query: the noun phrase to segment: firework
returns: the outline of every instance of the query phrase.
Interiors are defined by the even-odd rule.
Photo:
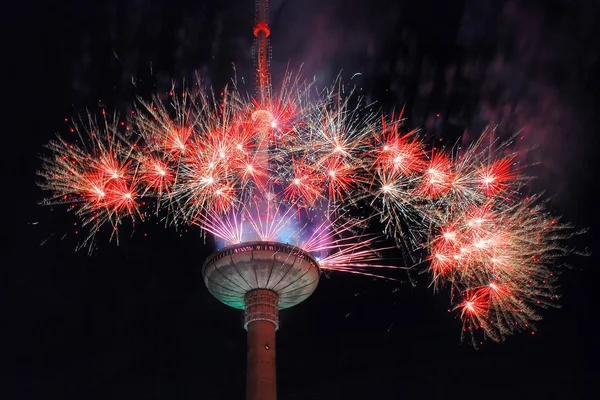
[[[478,332],[495,341],[503,340],[506,336],[525,329],[533,329],[532,322],[540,319],[536,308],[556,305],[556,273],[553,268],[556,260],[567,253],[560,243],[570,235],[570,227],[560,223],[544,211],[543,204],[537,204],[539,199],[531,197],[512,204],[494,200],[460,211],[444,225],[430,243],[430,268],[435,286],[450,285],[456,309],[460,310],[460,316],[463,322],[463,333],[470,335],[475,344]]]
[[[291,75],[287,75],[281,90],[257,100],[241,94],[234,84],[217,95],[203,88],[200,79],[192,89],[171,90],[166,97],[156,96],[149,102],[141,100],[132,120],[124,124],[133,128],[123,132],[115,119],[105,118],[100,125],[90,119],[84,128],[76,127],[79,144],[59,138],[48,145],[52,155],[44,160],[42,188],[54,193],[44,204],[67,204],[89,228],[89,235],[82,244],[90,246],[97,232],[107,225],[113,238],[124,220],[140,221],[151,212],[165,216],[168,224],[196,226],[214,238],[219,248],[254,241],[289,243],[316,257],[321,270],[391,278],[393,270],[414,270],[424,248],[428,253],[428,267],[434,288],[451,287],[453,304],[463,321],[464,333],[480,333],[496,341],[529,327],[539,316],[535,308],[553,303],[556,275],[552,270],[553,261],[564,254],[559,243],[568,227],[554,223],[535,197],[524,199],[520,192],[526,180],[510,148],[511,141],[499,142],[490,128],[471,146],[446,150],[429,147],[420,132],[403,130],[403,115],[380,118],[339,82],[322,92]],[[392,266],[381,259],[390,245],[381,237],[371,234],[374,223],[403,250],[406,265]]]
[[[144,178],[157,182],[147,174],[149,170],[142,168],[136,156],[139,150],[137,146],[126,140],[124,135],[120,133],[117,118],[104,117],[100,124],[90,117],[75,126],[72,132],[77,134],[80,143],[72,143],[59,136],[47,146],[53,154],[43,159],[43,169],[39,174],[44,179],[40,186],[44,189],[53,192],[53,196],[44,200],[42,204],[51,205],[65,204],[81,218],[83,226],[89,228],[89,235],[83,242],[82,247],[91,243],[95,235],[103,225],[110,225],[111,237],[117,237],[118,227],[124,219],[134,220],[143,218],[139,208],[141,195],[145,190]],[[150,170],[159,166],[147,164]]]

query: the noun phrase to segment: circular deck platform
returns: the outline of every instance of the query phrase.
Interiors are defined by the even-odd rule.
[[[320,270],[317,262],[310,254],[295,246],[273,242],[248,242],[226,247],[214,254],[204,263],[203,272],[205,284],[212,295],[225,304],[238,309],[244,309],[244,297],[247,292],[256,289],[268,289],[277,293],[279,297],[279,309],[289,308],[303,301],[311,295],[317,287],[320,275]]]

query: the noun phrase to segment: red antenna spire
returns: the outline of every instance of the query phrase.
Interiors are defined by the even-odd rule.
[[[256,58],[257,67],[256,76],[257,87],[261,102],[264,103],[268,100],[270,93],[270,78],[269,69],[270,49],[269,40],[270,30],[268,24],[268,0],[255,0],[256,8],[254,34],[255,38]]]

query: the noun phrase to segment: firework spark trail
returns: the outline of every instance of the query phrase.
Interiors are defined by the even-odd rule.
[[[373,272],[368,272],[377,269],[396,269],[401,267],[391,266],[388,264],[379,264],[382,259],[382,252],[396,247],[380,247],[377,242],[380,238],[366,235],[362,235],[357,238],[352,236],[340,238],[332,242],[328,245],[329,250],[333,248],[337,250],[320,259],[319,264],[323,270],[352,273],[362,275],[386,279],[394,279],[385,275]]]
[[[106,224],[115,238],[123,220],[140,221],[146,214],[139,209],[146,205],[175,225],[195,225],[214,236],[223,246],[254,240],[271,240],[294,244],[318,257],[321,269],[393,279],[393,270],[415,269],[413,265],[391,266],[382,261],[382,253],[390,247],[368,231],[368,226],[379,226],[414,264],[425,249],[429,254],[428,265],[434,288],[451,287],[453,304],[475,344],[476,331],[495,341],[529,327],[539,317],[536,308],[554,304],[556,276],[551,267],[564,252],[560,242],[568,236],[569,227],[553,222],[537,197],[523,198],[520,192],[526,181],[507,142],[496,140],[491,128],[467,149],[432,149],[418,132],[402,130],[403,115],[380,118],[338,82],[322,92],[289,73],[280,91],[258,100],[240,94],[235,84],[218,95],[203,88],[199,79],[193,89],[172,90],[166,98],[155,96],[149,103],[142,100],[131,121],[134,130],[128,135],[121,134],[116,119],[105,118],[100,126],[90,119],[86,129],[77,127],[80,145],[60,138],[47,145],[52,155],[44,159],[41,187],[53,194],[44,204],[67,204],[91,231],[82,244],[91,246],[96,234]]]

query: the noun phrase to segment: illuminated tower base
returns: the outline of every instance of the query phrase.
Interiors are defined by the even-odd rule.
[[[212,295],[222,302],[232,307],[245,310],[244,319],[244,326],[247,332],[247,400],[276,400],[276,372],[275,333],[279,326],[278,310],[291,307],[303,301],[313,293],[318,284],[320,273],[318,264],[312,256],[295,246],[272,242],[250,242],[227,247],[216,253],[205,262],[203,270],[205,284]]]

